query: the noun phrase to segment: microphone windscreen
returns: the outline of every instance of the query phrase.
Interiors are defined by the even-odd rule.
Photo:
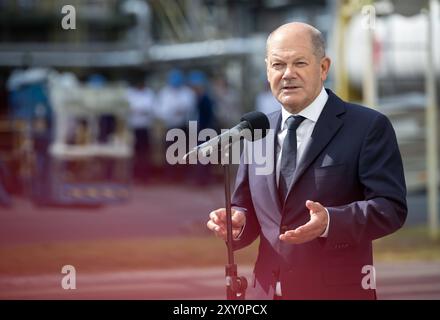
[[[242,116],[241,121],[245,121],[248,123],[248,127],[252,132],[252,140],[257,140],[265,137],[267,132],[266,132],[270,127],[269,121],[267,117],[264,113],[258,111],[254,111],[245,114]],[[261,134],[255,134],[255,130],[257,130],[257,129],[261,130]]]

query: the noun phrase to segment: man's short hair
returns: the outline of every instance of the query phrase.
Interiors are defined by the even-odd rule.
[[[326,53],[325,52],[325,40],[322,34],[319,30],[315,29],[313,31],[312,29],[310,35],[313,48],[314,54],[319,59],[324,57]]]
[[[319,59],[320,59],[326,56],[325,47],[326,45],[325,40],[321,32],[317,29],[312,26],[310,26],[310,38],[313,50],[313,54]],[[266,55],[267,55],[269,44],[270,39],[272,36],[279,28],[275,29],[277,30],[272,31],[269,35],[267,39],[266,46]]]

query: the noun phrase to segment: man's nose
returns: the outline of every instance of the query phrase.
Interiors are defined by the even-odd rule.
[[[289,79],[296,78],[296,71],[294,67],[291,67],[287,66],[283,74],[283,79]]]

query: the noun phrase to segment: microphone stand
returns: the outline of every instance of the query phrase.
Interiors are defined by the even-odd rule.
[[[245,277],[237,275],[237,266],[234,260],[233,244],[232,223],[231,195],[230,184],[230,164],[232,160],[231,147],[233,143],[229,143],[224,149],[224,155],[227,161],[222,161],[222,163],[224,174],[225,198],[226,217],[227,227],[227,241],[226,241],[228,257],[228,262],[225,266],[226,294],[227,300],[245,300],[245,293],[247,286],[247,281]]]

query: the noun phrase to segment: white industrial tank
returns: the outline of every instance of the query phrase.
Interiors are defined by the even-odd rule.
[[[420,14],[409,17],[394,14],[388,16],[380,17],[376,17],[373,30],[374,37],[373,52],[375,64],[374,69],[379,79],[395,78],[393,79],[419,79],[424,77],[427,58],[428,30],[428,16],[424,14]],[[360,87],[362,83],[362,77],[364,65],[368,61],[367,57],[368,47],[368,30],[366,27],[364,16],[359,15],[351,19],[349,26],[345,35],[346,50],[345,54],[346,58],[345,62],[348,72],[350,82],[356,87]],[[440,25],[439,21],[435,21],[434,26],[434,42],[436,55],[434,58],[437,75],[440,75]]]

